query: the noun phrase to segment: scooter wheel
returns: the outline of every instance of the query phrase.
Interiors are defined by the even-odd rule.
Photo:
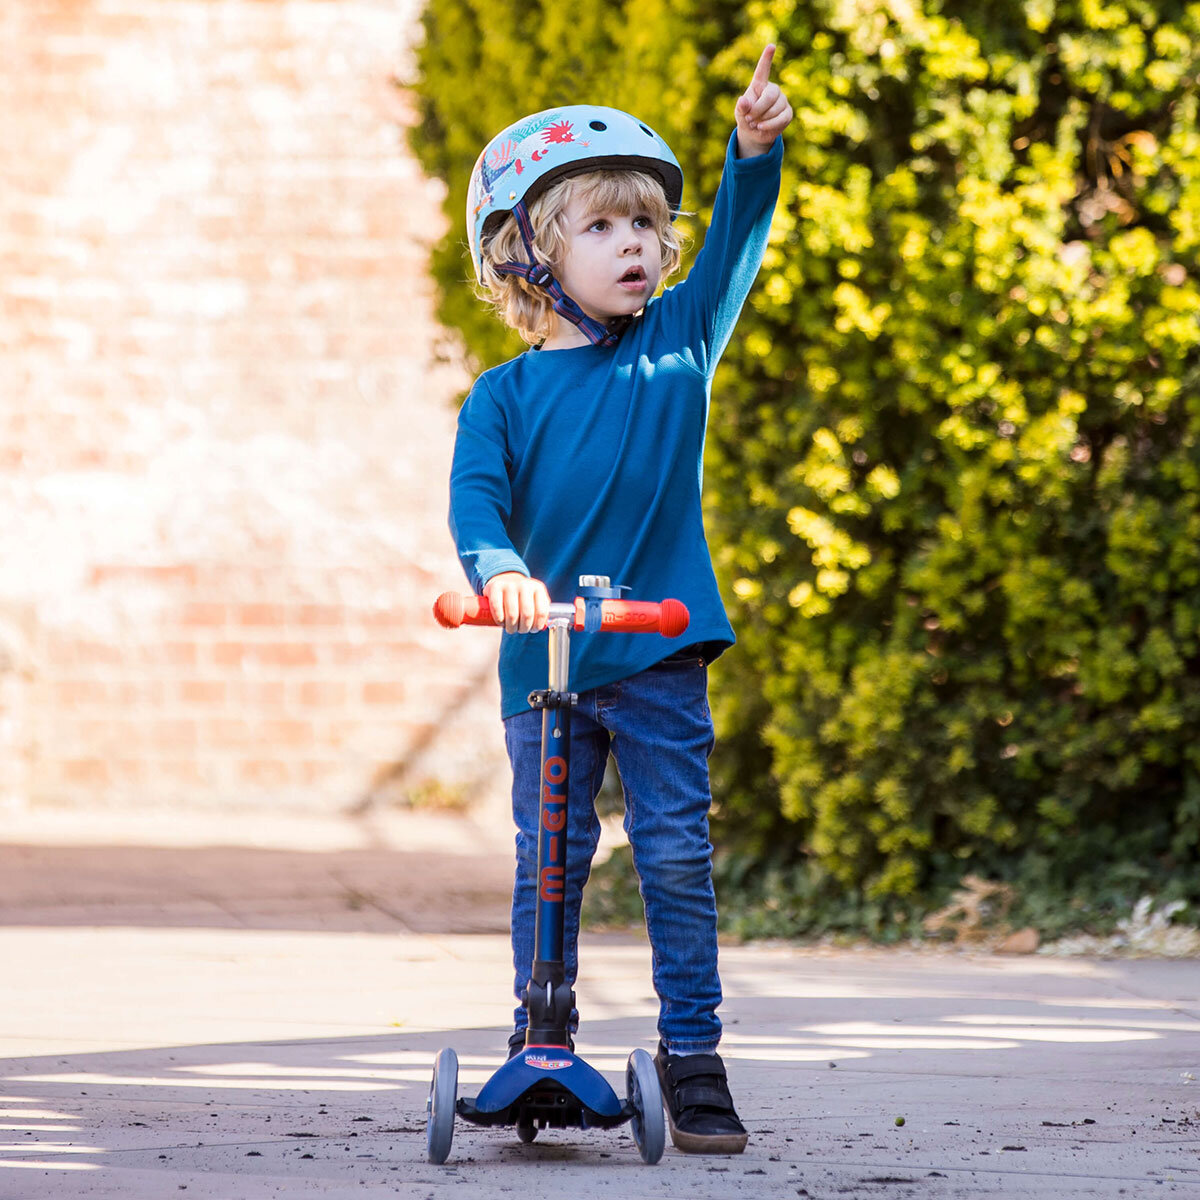
[[[626,1076],[628,1100],[634,1110],[631,1125],[633,1136],[643,1162],[649,1165],[655,1164],[661,1159],[665,1146],[665,1125],[661,1089],[654,1061],[644,1049],[633,1050],[628,1062]]]
[[[444,1048],[438,1055],[435,1062],[428,1103],[427,1144],[428,1158],[431,1163],[440,1164],[445,1162],[451,1149],[457,1097],[458,1060],[453,1048]]]
[[[531,1121],[519,1121],[516,1128],[519,1140],[523,1143],[532,1143],[537,1136],[538,1126]]]

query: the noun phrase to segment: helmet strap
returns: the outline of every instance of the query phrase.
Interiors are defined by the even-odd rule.
[[[548,267],[536,261],[533,245],[533,227],[523,199],[511,210],[516,220],[529,261],[525,263],[511,262],[496,264],[493,269],[499,274],[517,276],[546,292],[551,297],[553,310],[570,323],[576,326],[593,345],[613,346],[619,339],[625,323],[613,329],[587,315],[572,298],[567,295]]]

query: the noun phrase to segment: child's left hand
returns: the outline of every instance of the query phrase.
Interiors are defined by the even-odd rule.
[[[764,49],[756,66],[750,85],[737,102],[735,108],[738,155],[741,159],[756,156],[768,152],[777,137],[793,119],[793,109],[778,85],[770,80],[770,70],[776,48],[775,44],[768,44]]]

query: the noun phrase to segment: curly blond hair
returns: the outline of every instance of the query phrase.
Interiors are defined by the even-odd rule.
[[[530,209],[535,259],[555,272],[564,259],[567,247],[565,209],[576,198],[589,210],[621,215],[644,214],[652,220],[661,246],[662,280],[666,279],[678,269],[681,257],[681,239],[673,224],[661,182],[646,173],[627,170],[603,170],[571,176],[556,183],[534,201]],[[516,331],[528,343],[535,345],[544,341],[557,329],[557,317],[549,293],[516,276],[500,274],[494,268],[502,262],[526,262],[527,256],[515,218],[509,214],[494,235],[482,242],[480,298],[490,303],[501,320]]]

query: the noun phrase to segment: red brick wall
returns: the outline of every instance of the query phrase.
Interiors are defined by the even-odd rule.
[[[492,668],[495,634],[442,632],[427,615],[434,594],[464,584],[444,524],[454,396],[466,380],[432,317],[426,251],[441,229],[439,186],[422,178],[400,135],[412,103],[391,81],[408,70],[417,7],[405,0],[5,0],[0,16],[0,445],[0,797],[47,803],[262,803],[345,807],[390,779],[388,795],[496,786],[504,768]]]

